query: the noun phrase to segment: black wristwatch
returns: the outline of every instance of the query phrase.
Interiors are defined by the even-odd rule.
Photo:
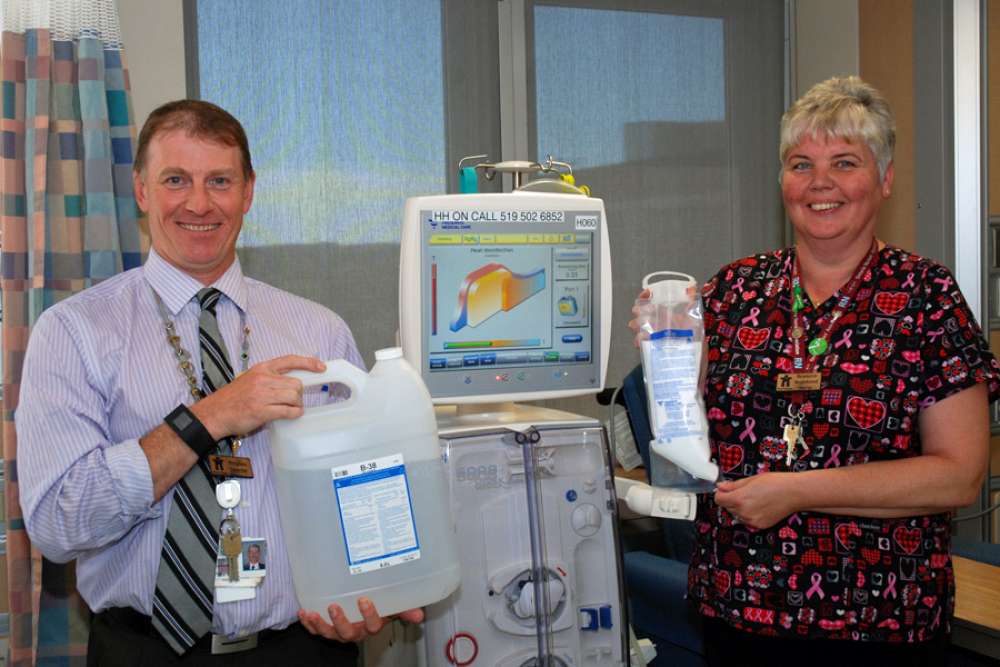
[[[217,443],[202,423],[184,404],[180,404],[168,415],[164,419],[165,423],[201,458],[214,451]]]

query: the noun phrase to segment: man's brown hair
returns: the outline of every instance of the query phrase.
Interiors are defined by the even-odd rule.
[[[138,173],[144,168],[149,145],[157,135],[176,130],[182,130],[191,136],[239,148],[241,156],[241,162],[244,178],[248,179],[254,174],[247,137],[243,127],[235,117],[217,105],[201,100],[184,99],[165,103],[154,110],[147,119],[139,135],[138,144],[133,170]]]

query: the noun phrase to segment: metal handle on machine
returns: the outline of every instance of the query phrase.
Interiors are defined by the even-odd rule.
[[[547,156],[545,163],[542,164],[542,170],[547,172],[564,173],[560,170],[563,170],[571,176],[573,175],[572,167],[569,163],[555,160],[551,154]]]
[[[481,171],[486,180],[492,180],[499,173],[506,173],[511,175],[514,190],[520,189],[524,186],[538,182],[527,183],[526,179],[529,174],[539,173],[546,174],[555,174],[561,176],[554,183],[564,184],[565,188],[559,189],[551,189],[539,188],[539,191],[546,191],[590,195],[590,190],[585,186],[576,187],[574,179],[572,166],[567,162],[555,160],[552,155],[548,155],[544,163],[522,160],[508,160],[495,163],[481,160],[488,159],[488,154],[464,156],[458,163],[458,173]],[[474,189],[463,190],[463,192],[474,192]]]
[[[476,164],[472,167],[477,169],[480,165],[480,161],[484,159],[488,159],[488,154],[481,154],[477,155],[466,156],[461,158],[458,164],[458,170],[461,171],[467,162],[476,162]]]
[[[529,528],[532,562],[532,581],[536,606],[536,632],[538,651],[538,667],[549,667],[552,663],[553,644],[548,587],[546,583],[547,574],[543,519],[541,504],[540,476],[537,471],[537,445],[541,439],[538,430],[531,426],[527,431],[514,433],[515,442],[521,446],[524,466]]]

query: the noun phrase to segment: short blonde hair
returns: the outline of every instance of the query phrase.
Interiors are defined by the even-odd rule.
[[[855,76],[832,77],[815,85],[786,111],[781,120],[779,154],[783,165],[789,152],[807,136],[838,138],[850,141],[862,140],[872,152],[877,162],[880,180],[884,179],[887,168],[892,161],[895,142],[895,120],[888,103],[877,89]]]

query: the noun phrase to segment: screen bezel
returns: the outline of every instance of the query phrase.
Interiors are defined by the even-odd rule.
[[[601,391],[606,373],[610,333],[611,291],[610,255],[604,205],[601,199],[569,194],[516,192],[506,194],[448,195],[413,198],[407,201],[401,243],[400,280],[400,335],[405,357],[417,369],[436,403],[480,403],[535,400],[583,395]],[[567,217],[579,215],[597,216],[597,228],[589,231],[592,235],[590,309],[592,342],[590,362],[549,362],[530,366],[471,368],[442,372],[432,372],[429,366],[429,346],[426,335],[428,311],[423,292],[429,249],[425,241],[425,228],[421,213],[435,210],[460,211],[564,211]],[[499,376],[512,371],[509,378],[501,380]],[[522,231],[508,226],[503,231]]]

